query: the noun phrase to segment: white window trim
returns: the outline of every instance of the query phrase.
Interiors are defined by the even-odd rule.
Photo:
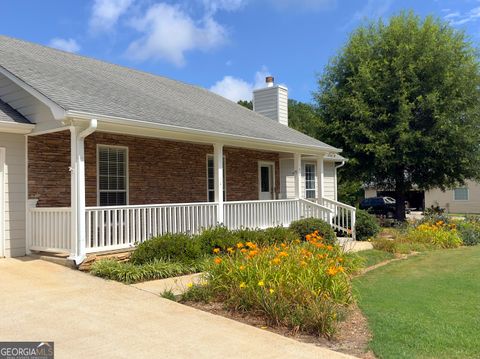
[[[316,164],[312,162],[306,162],[303,164],[304,190],[304,198],[308,199],[307,194],[307,189],[306,182],[307,184],[306,171],[306,166],[308,165],[312,165],[314,168],[314,173],[313,171],[314,177],[313,181],[315,186],[314,188],[315,194],[313,198],[317,198],[318,196],[318,185],[316,176],[317,172]]]
[[[261,192],[261,167],[267,165],[272,166],[272,188],[273,194],[272,199],[275,199],[276,195],[276,184],[275,180],[276,178],[275,171],[276,171],[275,166],[275,162],[273,161],[258,161],[258,194],[260,198]]]
[[[227,180],[226,173],[226,157],[227,156],[223,155],[223,174],[224,178],[223,185],[224,197],[224,201],[227,201],[227,183],[226,178]],[[210,192],[208,184],[208,161],[210,157],[213,161],[214,159],[214,154],[207,154],[206,157],[206,184],[207,198],[207,202],[209,202],[209,192]],[[215,178],[215,174],[214,172],[214,176]],[[211,202],[212,203],[216,201]]]
[[[97,144],[96,153],[96,178],[97,184],[96,182],[97,192],[97,206],[100,206],[100,183],[99,176],[100,178],[99,167],[99,152],[101,148],[117,148],[126,150],[126,174],[125,172],[126,178],[126,205],[129,205],[129,148],[126,146],[111,145],[101,144]]]
[[[469,188],[467,187],[457,187],[452,190],[453,197],[453,201],[458,202],[465,202],[469,201]],[[455,190],[457,189],[466,189],[467,193],[467,198],[465,199],[456,199],[455,196]]]

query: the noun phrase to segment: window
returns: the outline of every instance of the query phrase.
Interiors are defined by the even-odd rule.
[[[454,191],[454,200],[457,201],[468,201],[469,197],[469,195],[468,188],[464,187],[460,188],[455,188]]]
[[[99,204],[101,206],[127,205],[127,148],[120,147],[100,146],[98,148],[98,182]]]
[[[315,198],[316,196],[315,174],[315,165],[313,164],[305,164],[305,197],[308,198]]]
[[[208,155],[207,158],[207,182],[208,200],[209,202],[213,202],[215,201],[214,178],[214,160],[213,155]],[[225,202],[226,198],[226,185],[225,156],[223,159],[223,169],[224,167],[223,176],[223,199]]]

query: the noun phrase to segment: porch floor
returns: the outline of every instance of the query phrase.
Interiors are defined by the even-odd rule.
[[[181,358],[319,358],[348,358],[352,357],[310,344],[303,343],[257,328],[173,302],[136,288],[94,277],[87,274],[48,262],[25,257],[21,259],[1,259],[0,264],[3,289],[0,293],[3,315],[0,325],[0,333],[5,333],[5,338],[11,341],[40,340],[54,340],[56,358],[97,358],[114,357],[118,358],[153,357]]]

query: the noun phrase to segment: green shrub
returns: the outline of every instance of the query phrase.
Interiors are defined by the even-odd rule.
[[[366,211],[362,210],[356,210],[356,222],[355,226],[356,236],[356,240],[363,241],[376,237],[380,231],[380,226],[376,217],[372,215]]]
[[[307,218],[291,222],[289,229],[296,233],[304,240],[308,234],[314,233],[316,231],[324,238],[325,243],[332,244],[336,243],[336,236],[334,231],[332,227],[326,222],[320,219],[314,218]]]
[[[131,258],[131,262],[135,264],[142,264],[150,262],[156,259],[178,261],[186,263],[191,263],[202,257],[203,253],[199,241],[185,234],[166,234],[148,240],[138,245],[132,254]]]
[[[464,245],[471,246],[480,244],[480,223],[473,221],[469,221],[468,219],[465,221],[457,223],[457,229],[462,239]]]
[[[378,238],[380,239],[376,239],[371,242],[374,249],[375,249],[391,253],[396,253],[397,251],[396,247],[398,243],[394,240],[387,239],[383,238]]]
[[[198,242],[202,253],[207,254],[212,254],[213,250],[217,248],[224,250],[230,247],[234,247],[237,242],[238,241],[234,232],[230,230],[223,226],[218,226],[205,229],[198,235],[193,237],[193,241],[194,240]]]
[[[263,316],[272,325],[280,325],[302,331],[329,336],[334,332],[336,323],[353,299],[351,291],[350,274],[353,270],[350,256],[344,256],[338,245],[325,245],[321,237],[310,234],[305,242],[278,243],[268,246],[258,246],[254,243],[241,243],[234,251],[227,255],[216,257],[207,269],[205,285],[195,285],[184,296],[182,300],[213,301],[221,302],[229,309]]]
[[[130,284],[150,280],[172,277],[195,272],[195,268],[188,266],[183,263],[159,260],[153,260],[152,262],[140,265],[136,265],[129,262],[121,262],[111,259],[105,259],[94,262],[91,268],[90,273],[96,276],[125,283]]]
[[[263,230],[242,229],[234,232],[237,242],[251,242],[256,243],[261,246],[266,245],[283,242],[288,243],[292,242],[297,239],[299,239],[299,235],[295,232],[290,229],[280,226],[275,227],[271,227]]]

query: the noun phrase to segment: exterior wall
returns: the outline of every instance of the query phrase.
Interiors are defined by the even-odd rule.
[[[37,136],[28,137],[28,189],[29,199],[38,199],[37,207],[69,207],[71,199],[70,190],[70,173],[69,169],[71,164],[70,157],[70,130]]]
[[[4,186],[5,196],[4,209],[5,207],[4,220],[5,257],[13,257],[25,255],[25,221],[26,215],[25,191],[26,187],[25,180],[25,136],[20,134],[0,133],[0,147],[5,148]]]
[[[480,213],[480,184],[469,180],[466,185],[469,190],[469,199],[466,201],[454,201],[454,190],[447,190],[444,192],[439,189],[430,190],[425,192],[425,207],[428,208],[432,206],[439,206],[443,208],[446,208],[449,213],[457,213],[461,214],[468,213]]]
[[[97,206],[97,145],[128,146],[129,205],[147,204],[201,202],[207,201],[207,154],[213,154],[213,146],[170,141],[157,139],[96,132],[85,139],[86,206]],[[38,199],[38,206],[44,207],[53,206],[70,206],[70,131],[63,131],[29,138],[29,197]],[[279,167],[278,154],[245,149],[224,147],[227,200],[258,200],[258,161],[275,161],[277,192],[279,181]]]
[[[324,164],[324,197],[333,200],[337,199],[336,198],[336,185],[335,166],[335,162],[329,162],[325,161]]]
[[[365,191],[364,197],[367,198],[376,197],[377,195],[377,190],[373,188],[366,188]]]
[[[281,181],[280,192],[280,198],[295,198],[295,184],[293,172],[294,172],[294,164],[293,159],[284,159],[279,162],[281,163],[280,170]],[[335,163],[324,161],[324,197],[330,199],[335,200]],[[305,163],[311,163],[316,165],[316,161],[308,161],[302,160],[301,162],[302,166],[301,181],[300,185],[301,193],[305,196]],[[318,197],[318,191],[319,185],[318,178],[316,178],[315,183]]]

